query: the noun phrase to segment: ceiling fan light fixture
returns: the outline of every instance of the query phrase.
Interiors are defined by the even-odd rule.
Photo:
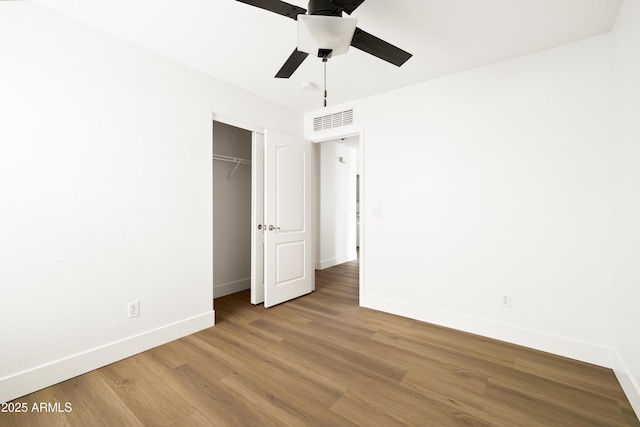
[[[331,57],[347,53],[355,32],[357,23],[357,19],[332,16],[312,15],[299,15],[297,20],[298,24],[298,50],[316,56],[323,56],[321,52],[331,50]]]

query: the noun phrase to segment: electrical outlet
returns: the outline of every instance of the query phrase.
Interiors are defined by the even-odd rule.
[[[128,304],[128,318],[131,318],[139,316],[139,301],[133,301]]]
[[[509,294],[503,294],[501,297],[501,306],[507,308],[511,308],[511,295]]]

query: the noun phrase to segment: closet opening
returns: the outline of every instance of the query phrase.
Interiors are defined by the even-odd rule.
[[[213,127],[213,298],[217,298],[250,289],[251,285],[251,215],[252,211],[251,188],[252,171],[251,167],[252,151],[252,133],[253,132],[213,120]]]

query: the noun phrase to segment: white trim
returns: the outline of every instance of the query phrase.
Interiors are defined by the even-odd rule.
[[[321,270],[335,266],[347,262],[357,259],[357,254],[355,251],[351,254],[347,255],[326,260],[317,261],[315,267],[316,270]]]
[[[211,118],[215,121],[232,126],[246,130],[259,133],[264,135],[265,128],[246,123],[232,118],[213,113]]]
[[[251,287],[251,277],[231,282],[215,285],[214,284],[213,291],[214,298],[218,298],[238,292],[252,288]]]
[[[213,326],[215,322],[215,312],[211,310],[197,316],[167,325],[163,327],[144,332],[134,336],[61,359],[0,379],[0,402],[6,402],[110,364],[166,343],[183,337]]]
[[[359,232],[358,250],[359,260],[359,306],[363,305],[363,298],[366,294],[365,289],[366,280],[365,282],[366,238],[365,228],[366,220],[367,204],[365,194],[366,194],[365,175],[366,168],[365,163],[365,131],[364,127],[360,127],[359,134],[359,146],[358,150],[359,160]]]
[[[265,145],[264,134],[253,131],[252,134],[252,158],[251,181],[251,273],[249,286],[251,290],[251,303],[256,305],[264,302],[264,222],[264,167]]]
[[[593,364],[612,369],[616,354],[614,349],[565,337],[549,334],[543,332],[517,327],[511,325],[434,309],[426,307],[369,295],[361,295],[360,300],[361,306],[410,318],[515,344]]]
[[[619,354],[617,354],[616,365],[613,369],[616,376],[622,388],[637,416],[640,421],[640,384],[635,380],[626,364],[622,359]]]
[[[313,133],[312,135],[308,135],[310,140],[314,143],[319,143],[336,139],[345,138],[362,135],[361,128],[355,125],[350,125],[341,128],[337,128],[325,131],[317,132]]]

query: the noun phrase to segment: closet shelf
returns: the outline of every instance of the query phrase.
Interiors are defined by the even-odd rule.
[[[235,163],[235,166],[228,178],[227,181],[230,181],[233,176],[240,165],[251,165],[251,161],[246,159],[238,158],[230,156],[221,155],[217,154],[213,154],[213,160],[223,161],[226,162]]]

